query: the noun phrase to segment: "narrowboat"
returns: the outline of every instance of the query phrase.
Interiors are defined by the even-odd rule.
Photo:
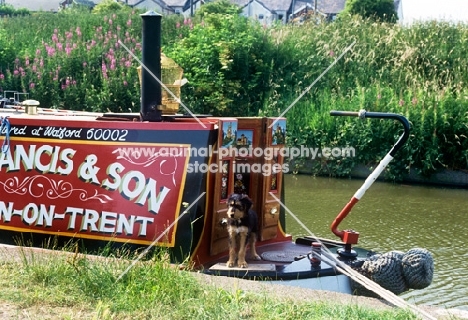
[[[351,230],[339,231],[338,226],[408,137],[409,125],[406,119],[398,115],[366,112],[332,112],[333,116],[355,116],[371,118],[387,118],[400,121],[404,128],[402,137],[332,224],[332,230],[340,239],[336,241],[306,237],[294,239],[286,232],[283,175],[288,172],[287,155],[285,141],[286,119],[262,117],[213,117],[208,115],[176,114],[180,99],[165,91],[168,87],[161,83],[161,45],[160,36],[161,16],[150,11],[142,15],[143,31],[143,48],[141,78],[141,109],[139,113],[94,113],[40,108],[40,102],[30,99],[20,101],[5,99],[1,103],[0,156],[0,238],[3,243],[15,243],[17,238],[28,239],[37,244],[51,237],[68,240],[78,240],[90,247],[108,244],[125,245],[140,248],[166,247],[174,263],[188,262],[196,270],[214,275],[239,277],[349,293],[353,292],[352,282],[340,262],[357,270],[370,261],[366,250],[355,248],[359,234]],[[248,261],[248,267],[228,267],[227,198],[233,193],[249,195],[258,218],[258,239],[256,246],[261,261]],[[432,280],[431,263],[423,272]],[[178,83],[168,83],[170,88],[180,88]]]

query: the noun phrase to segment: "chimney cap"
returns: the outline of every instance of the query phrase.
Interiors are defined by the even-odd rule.
[[[140,15],[140,16],[144,17],[145,16],[161,16],[162,18],[162,15],[152,10],[150,10],[146,12]]]

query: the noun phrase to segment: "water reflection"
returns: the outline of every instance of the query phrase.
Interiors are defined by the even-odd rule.
[[[401,296],[416,304],[436,305],[445,308],[457,307],[468,311],[468,268],[464,265],[468,258],[466,243],[466,230],[468,230],[468,190],[406,185],[376,182],[355,206],[347,218],[340,224],[339,229],[354,229],[360,233],[359,246],[379,252],[394,250],[406,251],[415,247],[427,248],[433,255],[435,260],[435,273],[433,282],[428,288],[405,293]],[[364,180],[352,180],[332,179],[302,175],[285,175],[285,201],[289,209],[317,236],[338,240],[332,233],[329,228],[332,221],[362,184]],[[304,235],[308,234],[291,217],[287,217],[287,231],[294,235]]]

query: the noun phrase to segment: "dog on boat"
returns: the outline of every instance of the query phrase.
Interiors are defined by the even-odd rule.
[[[230,195],[227,202],[228,206],[227,215],[227,226],[229,238],[229,259],[227,263],[227,267],[233,267],[237,265],[242,268],[247,268],[248,266],[245,258],[246,254],[247,245],[250,245],[250,258],[253,260],[261,260],[260,256],[257,254],[255,245],[257,240],[258,224],[258,218],[256,213],[252,209],[252,201],[246,194],[235,194]]]

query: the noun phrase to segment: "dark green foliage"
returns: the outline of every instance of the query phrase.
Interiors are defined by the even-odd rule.
[[[272,46],[264,31],[259,25],[253,24],[246,18],[233,15],[212,14],[206,16],[200,23],[193,25],[192,21],[186,22],[192,30],[178,42],[166,49],[167,55],[173,58],[182,67],[189,82],[183,89],[186,104],[197,113],[228,116],[257,115],[263,101],[270,75]]]
[[[6,4],[2,5],[0,5],[0,17],[7,16],[23,16],[28,15],[30,14],[29,10],[25,8],[15,9],[12,5]]]
[[[227,0],[216,0],[212,2],[208,2],[204,5],[198,10],[196,11],[196,15],[200,17],[203,17],[210,14],[219,14],[236,15],[241,13],[242,9],[238,6]]]
[[[397,14],[395,10],[394,1],[392,0],[346,0],[345,10],[340,15],[346,14],[359,15],[365,18],[370,18],[388,22],[396,22],[397,18]]]
[[[129,9],[130,11],[129,7],[117,2],[113,0],[104,0],[99,3],[93,8],[92,12],[96,14],[111,14],[124,10],[128,11]]]

